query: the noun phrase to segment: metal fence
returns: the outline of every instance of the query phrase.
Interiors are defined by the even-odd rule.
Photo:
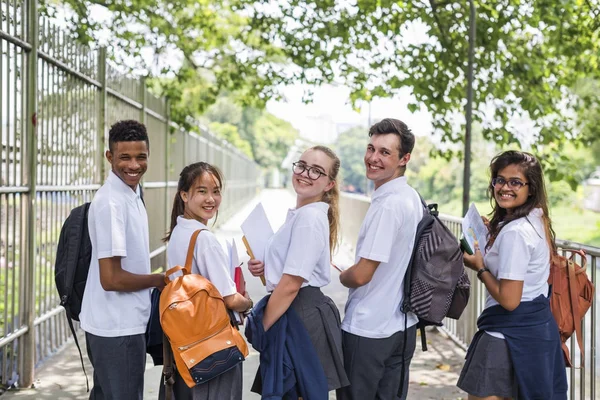
[[[145,201],[148,207],[152,267],[155,271],[165,265],[165,248],[161,240],[167,227],[179,172],[188,163],[202,160],[216,164],[227,178],[221,211],[222,219],[256,194],[259,173],[257,165],[229,144],[217,138],[204,129],[201,134],[186,133],[169,120],[167,99],[155,97],[148,92],[143,80],[125,77],[107,63],[105,49],[94,50],[80,45],[65,32],[39,16],[35,0],[5,0],[0,3],[0,138],[2,158],[0,164],[0,384],[5,385],[17,382],[19,386],[29,386],[33,382],[35,366],[63,346],[70,336],[54,285],[53,265],[60,227],[73,207],[90,200],[105,178],[109,167],[103,157],[109,125],[120,119],[138,119],[147,125],[150,141],[149,167],[144,179]]]
[[[597,289],[591,309],[587,312],[583,324],[583,338],[585,345],[585,368],[572,368],[568,370],[569,386],[569,398],[573,400],[596,399],[597,394],[596,389],[600,383],[600,376],[596,375],[600,367],[597,346],[599,335],[597,324],[600,317],[598,307],[600,296]],[[459,320],[446,319],[441,329],[449,335],[457,345],[466,350],[473,336],[477,330],[477,318],[483,310],[485,303],[485,287],[477,278],[475,272],[468,270],[471,283],[471,296],[467,307]],[[345,243],[356,243],[360,227],[370,203],[370,199],[361,195],[344,194],[340,198],[341,232]],[[600,266],[600,248],[593,247],[562,240],[556,242],[563,254],[567,253],[569,249],[578,250],[583,249],[587,254],[587,274],[598,289],[598,270]],[[443,221],[458,238],[462,230],[462,218],[444,215],[440,215]],[[579,349],[573,336],[567,343],[570,349],[573,365],[579,366]]]

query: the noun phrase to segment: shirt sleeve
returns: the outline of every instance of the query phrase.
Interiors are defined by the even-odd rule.
[[[200,274],[210,281],[216,287],[220,294],[224,297],[231,295],[237,292],[235,284],[230,276],[229,267],[229,260],[224,251],[212,233],[204,231],[200,233],[195,250],[195,260]],[[204,238],[199,238],[204,235]]]
[[[358,253],[358,257],[384,263],[388,262],[395,245],[397,234],[402,225],[396,212],[392,209],[388,207],[383,206],[377,208],[372,215],[365,222],[364,238]]]
[[[329,239],[328,224],[324,224],[315,214],[296,219],[292,228],[290,242],[283,269],[283,273],[290,275],[302,277],[307,282],[313,273],[320,259],[323,252],[329,244]]]
[[[532,256],[532,249],[528,245],[523,232],[516,230],[510,230],[498,236],[498,253],[499,265],[497,279],[504,279],[520,281],[524,281],[528,266]]]
[[[126,217],[121,208],[112,203],[110,203],[98,208],[93,207],[95,225],[94,228],[96,236],[96,243],[93,243],[97,248],[98,259],[110,258],[116,256],[127,257],[126,244]]]

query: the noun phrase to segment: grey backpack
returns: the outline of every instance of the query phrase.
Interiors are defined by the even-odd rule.
[[[403,312],[413,312],[419,319],[418,327],[420,327],[423,351],[427,350],[424,327],[430,325],[441,326],[444,318],[458,319],[467,305],[470,292],[470,282],[464,268],[462,251],[458,240],[455,236],[438,217],[437,204],[426,205],[421,197],[424,208],[423,217],[417,227],[415,243],[404,283],[404,300],[401,308]]]

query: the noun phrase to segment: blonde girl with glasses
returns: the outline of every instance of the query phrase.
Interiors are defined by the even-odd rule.
[[[326,377],[327,390],[334,390],[349,384],[343,366],[340,314],[333,301],[322,293],[321,288],[329,284],[331,280],[331,255],[338,241],[339,210],[339,189],[337,178],[340,166],[340,160],[331,149],[323,146],[314,146],[305,151],[293,165],[292,184],[296,194],[296,207],[288,212],[286,221],[270,240],[266,248],[264,260],[250,259],[249,268],[253,276],[265,275],[267,292],[271,293],[262,318],[262,327],[267,333],[290,308],[297,315],[306,329]],[[261,364],[252,390],[264,394],[260,382],[261,370],[265,371],[269,366]],[[314,373],[317,371],[304,371],[304,373]]]
[[[491,180],[488,192],[493,210],[488,224],[489,232],[487,243],[482,243],[484,256],[478,246],[474,255],[464,254],[465,265],[475,271],[485,287],[487,292],[485,308],[478,320],[478,331],[472,340],[457,386],[469,394],[469,399],[566,399],[567,381],[558,328],[550,310],[548,279],[550,271],[550,255],[554,250],[554,235],[548,210],[548,203],[542,169],[537,159],[529,153],[518,151],[506,151],[496,156],[490,164]]]

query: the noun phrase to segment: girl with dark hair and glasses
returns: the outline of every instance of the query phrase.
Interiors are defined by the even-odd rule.
[[[340,314],[334,302],[322,293],[321,288],[329,284],[331,280],[331,256],[337,244],[339,219],[339,188],[337,177],[341,162],[332,150],[324,146],[315,146],[305,151],[297,162],[293,163],[292,185],[296,193],[296,207],[289,210],[285,223],[268,242],[264,260],[251,259],[248,264],[251,273],[255,276],[265,275],[266,288],[270,295],[262,316],[262,327],[267,334],[285,313],[288,326],[289,322],[288,308],[292,310],[304,326],[317,354],[316,366],[322,365],[322,371],[301,371],[303,375],[318,374],[323,383],[323,391],[318,398],[326,398],[328,391],[337,389],[349,384],[343,365],[341,327]],[[252,390],[265,395],[269,394],[258,378],[265,375],[271,366],[261,364]],[[306,357],[306,348],[291,349],[301,353]],[[255,317],[254,313],[250,318],[251,323]],[[261,301],[254,311],[260,308]]]
[[[537,159],[529,153],[518,151],[506,151],[496,156],[490,164],[491,180],[488,192],[493,210],[489,222],[485,220],[489,229],[488,241],[484,245],[484,256],[478,246],[474,255],[464,254],[465,265],[475,271],[485,287],[487,296],[484,310],[477,320],[478,329],[468,350],[466,360],[457,385],[469,394],[469,399],[566,399],[567,384],[565,368],[558,328],[550,309],[548,297],[549,289],[547,281],[549,276],[551,253],[555,252],[553,231],[548,211],[548,203],[542,169]]]

